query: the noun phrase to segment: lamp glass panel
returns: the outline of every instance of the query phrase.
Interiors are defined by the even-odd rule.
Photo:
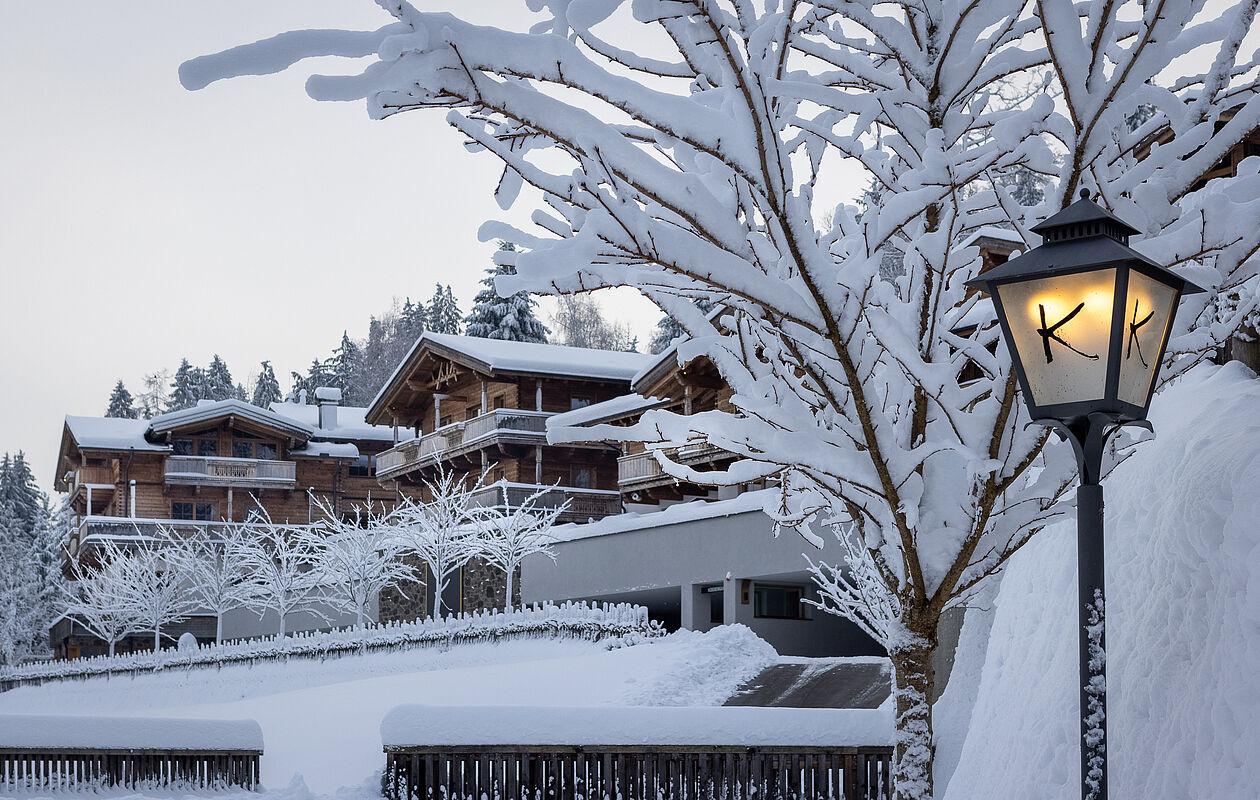
[[[1169,326],[1169,318],[1175,311],[1176,289],[1132,269],[1129,274],[1123,325],[1123,340],[1121,344],[1119,380],[1117,394],[1118,399],[1139,406],[1146,405],[1158,367],[1158,362]]]
[[[1105,395],[1115,297],[1116,268],[1107,268],[1094,271],[1055,276],[1001,285],[996,288],[1035,404],[1041,406],[1103,399]]]

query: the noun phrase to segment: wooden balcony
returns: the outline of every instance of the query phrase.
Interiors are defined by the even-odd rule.
[[[533,445],[546,444],[546,420],[553,413],[511,409],[497,409],[469,420],[444,426],[432,432],[400,444],[379,454],[375,460],[378,480],[388,480],[447,459],[506,443]]]
[[[247,488],[295,488],[295,463],[287,461],[217,457],[171,456],[165,462],[165,480],[166,484],[225,486]]]
[[[484,488],[473,494],[471,499],[474,507],[490,508],[503,506],[505,498],[509,506],[518,507],[537,491],[547,489],[536,502],[542,508],[555,508],[567,501],[568,506],[559,518],[559,522],[585,522],[621,513],[622,507],[619,491],[611,490],[584,489],[573,487],[542,487],[537,485],[500,482]]]
[[[172,531],[180,536],[190,537],[206,533],[214,534],[219,531],[242,527],[245,523],[218,521],[202,521],[136,518],[102,515],[91,515],[81,517],[77,526],[71,533],[66,544],[70,555],[76,555],[84,548],[91,549],[93,544],[108,539],[123,547],[150,543],[158,540],[164,531]],[[307,526],[285,524],[277,527],[296,530]]]
[[[618,484],[622,491],[630,491],[677,483],[676,479],[663,471],[652,450],[643,451],[618,458]],[[711,464],[729,459],[733,457],[730,453],[703,440],[695,440],[679,446],[664,449],[665,456],[676,463],[688,465]]]

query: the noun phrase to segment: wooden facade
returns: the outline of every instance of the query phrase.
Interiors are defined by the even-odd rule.
[[[618,492],[616,450],[603,444],[552,445],[547,442],[546,421],[551,416],[627,394],[633,370],[623,369],[619,376],[606,370],[584,375],[581,363],[565,362],[566,353],[589,359],[602,353],[544,345],[494,341],[425,334],[367,412],[368,422],[394,427],[399,443],[378,458],[378,479],[420,488],[444,469],[473,479],[485,473],[485,484],[501,484],[479,493],[475,501],[490,505],[501,503],[503,492],[524,497],[541,487],[553,487],[547,498],[569,505],[563,519],[574,522],[595,519],[622,511]],[[486,351],[507,353],[506,364],[498,364],[484,355]],[[516,356],[518,351],[543,354],[535,364]],[[607,357],[633,364],[626,353],[607,353]],[[546,358],[557,366],[549,369]]]

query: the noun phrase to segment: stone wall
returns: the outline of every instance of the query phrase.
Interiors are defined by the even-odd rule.
[[[379,621],[383,623],[396,621],[407,622],[428,616],[427,587],[424,580],[404,583],[397,588],[390,588],[380,593],[379,601]],[[419,561],[410,555],[406,561],[421,575],[426,575],[427,571]]]
[[[473,559],[463,569],[463,611],[473,611],[485,609],[502,609],[504,605],[504,598],[506,587],[505,577],[502,571],[480,559]],[[517,579],[514,583],[513,605],[520,606],[520,582],[518,573]]]

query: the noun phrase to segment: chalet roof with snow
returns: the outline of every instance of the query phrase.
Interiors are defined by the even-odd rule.
[[[647,397],[633,393],[549,417],[547,421],[547,428],[579,427],[618,420],[669,404],[669,398]]]
[[[655,358],[650,355],[634,352],[613,351],[425,332],[421,335],[367,409],[366,420],[378,424],[386,421],[388,407],[406,392],[409,378],[425,360],[435,357],[453,362],[491,379],[515,376],[537,376],[592,381],[629,383],[640,370]]]
[[[336,421],[335,426],[324,428],[320,426],[319,407],[313,404],[286,402],[274,402],[269,407],[272,412],[305,425],[315,431],[315,438],[332,441],[393,441],[393,429],[388,426],[370,424],[365,421],[366,407],[338,406],[336,410]]]
[[[315,434],[314,428],[296,420],[237,399],[229,399],[217,401],[202,401],[192,407],[156,416],[149,420],[146,436],[151,437],[220,420],[228,417],[281,433],[295,440],[305,441]]]

